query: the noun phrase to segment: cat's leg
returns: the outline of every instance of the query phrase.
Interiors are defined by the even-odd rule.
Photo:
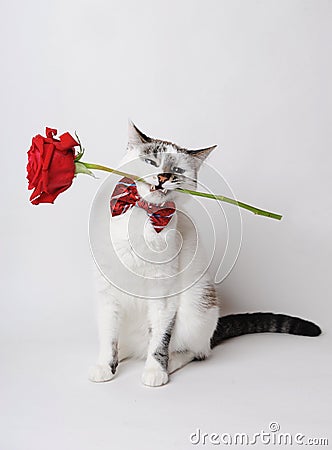
[[[180,307],[178,311],[176,321],[173,332],[170,348],[171,352],[170,355],[168,372],[170,374],[186,365],[194,360],[202,360],[208,357],[211,351],[210,341],[218,322],[219,312],[216,295],[213,286],[207,285],[203,280],[202,285],[196,284],[195,289],[189,289],[181,294],[180,299]]]
[[[120,307],[113,288],[106,281],[102,282],[103,286],[98,293],[98,323],[99,345],[99,354],[97,364],[91,367],[89,371],[89,380],[95,382],[103,382],[111,380],[115,375],[118,364],[118,341],[120,321]]]
[[[190,351],[173,351],[175,352],[171,352],[169,359],[168,372],[170,374],[183,367],[195,359],[195,355],[194,352]]]
[[[157,300],[150,300],[148,305],[149,321],[151,330],[147,356],[144,370],[142,376],[142,381],[145,385],[154,387],[163,385],[168,382],[168,371],[169,349],[169,344],[175,321],[176,311],[174,299],[159,299]]]

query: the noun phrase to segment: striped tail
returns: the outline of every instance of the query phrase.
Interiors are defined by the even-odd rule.
[[[321,328],[312,322],[303,319],[282,314],[266,313],[259,312],[257,313],[253,313],[237,314],[220,317],[218,321],[217,327],[211,339],[211,348],[213,348],[224,340],[230,338],[247,334],[271,332],[274,333],[284,333],[314,337],[321,335]]]

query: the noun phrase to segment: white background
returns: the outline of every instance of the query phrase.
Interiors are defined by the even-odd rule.
[[[329,437],[331,410],[331,336],[331,146],[331,2],[326,0],[230,1],[76,1],[40,1],[32,0],[1,3],[1,246],[1,415],[0,450],[80,449],[190,449],[189,436],[198,427],[207,432],[257,432],[268,427],[269,421],[278,421],[283,432],[300,432],[310,437]],[[282,223],[243,212],[243,241],[240,256],[232,273],[218,289],[224,300],[226,312],[265,310],[295,314],[318,322],[325,333],[317,339],[276,335],[248,336],[227,342],[215,350],[210,360],[190,365],[173,376],[168,386],[151,390],[140,385],[141,362],[125,362],[113,382],[98,385],[87,382],[87,368],[95,359],[97,348],[90,255],[87,226],[91,202],[100,182],[83,176],[52,205],[30,206],[25,177],[26,153],[33,135],[44,132],[45,126],[56,127],[61,132],[77,130],[87,150],[86,160],[115,166],[126,147],[127,117],[131,117],[146,133],[194,148],[216,144],[220,145],[209,161],[222,173],[240,200],[283,214]]]

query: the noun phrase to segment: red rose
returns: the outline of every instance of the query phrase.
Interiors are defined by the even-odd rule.
[[[57,139],[52,136],[57,135],[57,130],[46,127],[46,138],[40,135],[35,136],[32,140],[32,144],[28,153],[27,178],[29,183],[28,189],[35,189],[30,197],[31,204],[36,205],[40,203],[53,203],[57,196],[71,186],[75,173],[75,152],[73,147],[79,145],[69,133],[64,133]]]

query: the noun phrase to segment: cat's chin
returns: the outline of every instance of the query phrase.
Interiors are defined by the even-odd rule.
[[[176,191],[171,189],[157,189],[156,186],[145,183],[141,183],[137,183],[138,192],[142,198],[147,201],[154,204],[160,204],[165,202],[174,200],[176,195]]]
[[[149,193],[145,196],[145,200],[155,204],[160,204],[165,202],[174,200],[175,194],[175,192],[171,190],[161,189],[155,190],[153,189],[148,192]]]
[[[154,185],[150,185],[150,193],[154,193],[156,192],[160,193],[164,195],[167,195],[168,191],[165,187],[165,189],[158,188]]]

